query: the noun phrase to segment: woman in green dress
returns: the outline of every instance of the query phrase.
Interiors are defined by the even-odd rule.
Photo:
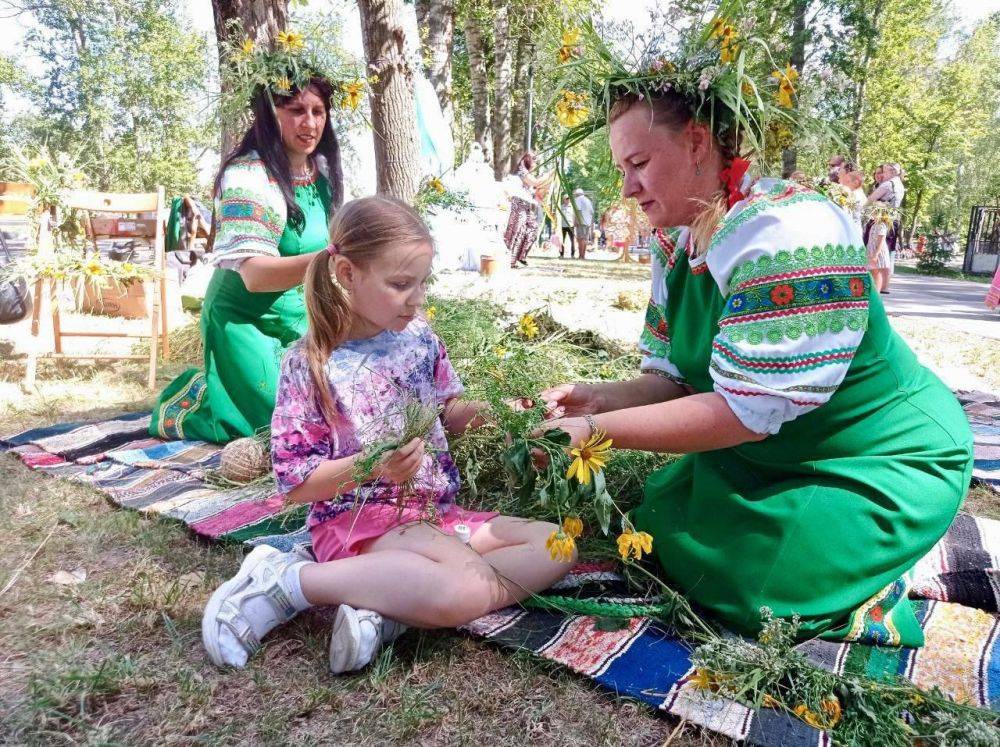
[[[164,390],[154,411],[150,431],[155,436],[168,439],[196,439],[222,443],[252,434],[270,425],[280,364],[285,349],[306,331],[306,315],[301,283],[312,254],[328,245],[328,218],[342,202],[343,192],[339,145],[330,121],[331,83],[322,77],[311,77],[299,87],[282,82],[277,91],[260,88],[253,98],[253,125],[223,164],[216,180],[215,233],[212,260],[217,267],[206,293],[201,316],[205,370],[189,369]]]
[[[788,181],[745,177],[749,163],[733,157],[738,138],[718,123],[699,118],[689,96],[671,86],[657,86],[642,95],[626,91],[614,97],[608,116],[612,156],[623,176],[623,195],[637,200],[655,228],[652,292],[640,345],[643,356],[640,376],[627,382],[561,385],[542,393],[555,422],[579,445],[600,430],[619,447],[685,455],[649,476],[642,502],[630,517],[635,529],[652,535],[652,551],[668,582],[732,629],[749,634],[759,631],[762,606],[782,618],[801,617],[800,635],[918,646],[924,638],[907,596],[907,573],[945,532],[963,500],[972,472],[972,436],[964,414],[951,392],[921,364],[891,327],[869,276],[863,239],[848,215],[821,194]]]

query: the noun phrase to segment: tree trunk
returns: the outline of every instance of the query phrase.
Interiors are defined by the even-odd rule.
[[[467,10],[464,26],[464,30],[468,49],[473,110],[473,127],[474,139],[480,146],[487,163],[492,160],[492,145],[490,121],[490,108],[486,50],[480,25],[481,21],[480,16],[477,12],[477,3],[472,2]]]
[[[530,101],[529,90],[532,83],[530,71],[535,53],[533,38],[537,28],[534,22],[533,6],[529,6],[527,18],[522,21],[522,29],[518,39],[516,53],[514,57],[514,70],[511,91],[513,106],[510,119],[510,171],[514,171],[527,146],[527,127],[530,119],[529,112]]]
[[[514,55],[514,75],[511,81],[510,97],[513,104],[510,114],[510,163],[507,167],[509,171],[514,171],[517,167],[517,163],[524,154],[525,144],[525,136],[528,120],[528,93],[526,84],[528,76],[528,62],[534,51],[529,41],[523,36],[517,40],[517,51]]]
[[[510,26],[507,0],[493,0],[494,14],[494,77],[492,126],[494,175],[497,180],[504,179],[510,172],[510,156],[512,59],[510,35]]]
[[[288,21],[288,0],[212,0],[214,20],[219,53],[220,69],[228,63],[223,56],[223,44],[228,38],[229,24],[235,21],[240,22],[243,34],[260,44],[269,44],[278,32],[286,28]],[[243,133],[235,131],[234,123],[222,122],[221,151],[223,158],[230,153]]]
[[[805,62],[805,49],[808,36],[806,22],[806,16],[809,0],[794,0],[793,17],[793,28],[790,61],[792,67],[802,74]],[[782,156],[782,176],[787,179],[797,168],[797,150],[794,144],[784,150]]]
[[[861,64],[861,68],[855,88],[855,104],[852,119],[850,150],[850,160],[856,164],[860,163],[860,134],[865,111],[865,99],[869,69],[877,48],[880,28],[879,22],[886,6],[886,0],[877,0],[870,18],[871,27],[866,30],[866,42]]]
[[[378,81],[372,85],[371,106],[377,177],[376,191],[409,202],[416,194],[420,180],[419,151],[412,74],[405,52],[405,33],[401,21],[403,0],[359,0],[364,51],[369,70],[378,75]]]
[[[416,0],[415,4],[418,23],[421,32],[424,67],[427,77],[435,89],[444,117],[450,128],[454,131],[454,113],[452,99],[452,54],[456,5],[456,0]],[[426,39],[422,38],[426,30]]]

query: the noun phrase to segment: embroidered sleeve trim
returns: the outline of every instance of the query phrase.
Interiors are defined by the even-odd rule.
[[[822,195],[799,185],[779,181],[771,191],[758,193],[751,196],[741,211],[735,215],[725,220],[713,236],[709,246],[709,252],[725,240],[736,230],[770,208],[779,207],[806,202],[824,202],[828,200]]]
[[[825,366],[845,363],[853,359],[856,349],[852,347],[835,349],[800,355],[783,357],[758,357],[745,355],[717,338],[713,342],[713,350],[731,364],[738,368],[759,373],[790,373],[813,369]]]

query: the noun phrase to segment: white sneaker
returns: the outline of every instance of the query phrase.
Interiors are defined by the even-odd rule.
[[[386,618],[374,611],[358,609],[342,604],[338,608],[333,625],[329,649],[329,657],[330,671],[335,674],[359,670],[370,663],[380,647],[393,641],[408,629],[406,625]]]
[[[282,552],[268,545],[262,545],[253,549],[246,557],[236,575],[217,589],[210,598],[203,615],[202,626],[203,643],[211,661],[217,666],[244,667],[248,658],[260,648],[260,640],[276,626],[291,619],[298,611],[283,583],[283,577],[289,566],[306,562],[295,554]]]

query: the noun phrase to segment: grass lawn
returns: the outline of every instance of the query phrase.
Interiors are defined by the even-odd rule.
[[[358,744],[724,744],[723,740],[593,686],[590,681],[524,653],[511,653],[451,631],[409,632],[360,675],[333,677],[325,671],[329,616],[322,611],[308,613],[271,635],[262,653],[243,671],[218,671],[208,663],[200,643],[200,615],[210,592],[236,569],[243,551],[238,547],[198,543],[181,524],[112,507],[103,496],[91,489],[30,472],[10,455],[0,456],[0,638],[0,742],[11,744],[65,743]],[[437,326],[473,397],[496,385],[516,387],[583,378],[620,378],[635,367],[635,354],[615,345],[604,346],[589,333],[569,333],[541,318],[543,343],[535,343],[530,359],[502,357],[485,367],[482,357],[502,344],[517,346],[490,305],[437,300]],[[126,364],[44,368],[37,394],[15,395],[22,364],[8,359],[0,365],[0,432],[75,419],[96,419],[120,412],[148,410],[152,403],[142,366]],[[510,512],[532,513],[497,490],[486,468],[479,501]],[[1000,502],[986,490],[976,490],[968,502],[975,512],[1000,518]],[[198,351],[189,328],[175,332],[175,348],[197,363]],[[609,465],[609,484],[633,496],[638,483],[623,471],[613,484]],[[167,364],[161,372],[161,387],[188,365],[182,361]]]
[[[961,280],[980,283],[988,285],[992,282],[992,274],[969,274],[950,268],[945,268],[941,270],[933,272],[926,272],[922,271],[915,266],[904,264],[897,262],[894,269],[895,273],[938,277],[957,280]]]
[[[199,543],[181,524],[112,507],[97,491],[29,471],[9,454],[0,465],[0,641],[0,742],[7,744],[72,743],[351,744],[661,744],[722,744],[721,740],[594,686],[590,681],[527,654],[508,652],[452,631],[409,632],[362,674],[333,678],[325,669],[329,613],[311,612],[275,632],[245,671],[218,671],[205,659],[200,640],[200,615],[211,591],[236,570],[242,548]],[[18,360],[0,363],[0,432],[77,419],[98,419],[118,412],[148,410],[154,399],[144,387],[144,369],[136,364],[74,366],[44,364],[37,393],[22,397],[15,386],[24,369]],[[585,352],[585,335],[549,344],[538,365],[551,380],[584,374],[617,376],[628,361],[610,353]],[[489,329],[482,335],[463,335],[450,352],[461,370],[472,347],[493,345]],[[464,324],[448,310],[467,307],[481,315],[487,306],[438,301],[440,326]],[[198,362],[190,328],[175,332],[174,347]],[[187,366],[177,361],[161,370],[161,387]]]

